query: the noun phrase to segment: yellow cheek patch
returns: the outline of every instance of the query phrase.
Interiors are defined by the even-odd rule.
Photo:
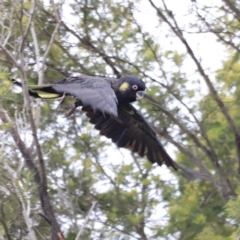
[[[122,83],[119,89],[121,90],[119,91],[126,91],[129,87],[129,83],[125,82],[123,83]]]

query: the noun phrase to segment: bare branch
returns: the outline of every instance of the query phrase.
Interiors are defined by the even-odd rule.
[[[38,169],[34,163],[29,150],[26,147],[19,134],[15,124],[13,122],[12,125],[9,131],[16,144],[24,159],[28,167],[34,174],[34,180],[37,185],[38,189],[38,193],[41,201],[42,208],[44,213],[48,219],[51,227],[52,232],[52,236],[54,240],[63,240],[63,236],[61,232],[60,228],[57,222],[53,209],[50,198],[46,189],[43,188],[40,174]],[[5,123],[10,123],[12,122],[6,111],[2,108],[0,108],[0,119]]]
[[[63,23],[64,28],[79,40],[82,45],[86,48],[90,50],[95,53],[98,53],[102,58],[111,68],[113,72],[116,76],[118,79],[121,75],[120,72],[118,70],[115,66],[116,65],[108,56],[102,49],[99,49],[93,45],[93,44],[89,38],[80,37],[77,33],[77,32],[74,31],[67,26],[66,23]]]
[[[33,232],[34,227],[33,226],[33,222],[31,218],[30,217],[30,210],[31,206],[30,205],[30,201],[25,190],[22,186],[20,179],[18,179],[17,174],[7,163],[8,162],[4,162],[4,167],[9,173],[10,174],[12,183],[14,187],[15,192],[18,198],[21,203],[23,217],[27,226],[28,231],[30,239],[35,240],[37,239],[34,230]],[[26,196],[22,196],[21,192],[22,190],[22,193]],[[24,198],[27,202],[27,204],[25,204]],[[19,189],[20,187],[21,191]]]
[[[93,203],[86,217],[82,226],[75,239],[75,240],[79,240],[81,239],[81,235],[82,235],[88,221],[91,214],[95,207],[97,203],[97,201],[93,202]]]
[[[226,4],[232,11],[235,15],[235,16],[238,20],[239,22],[240,20],[240,11],[232,1],[228,0],[223,0]]]
[[[209,159],[212,163],[215,169],[218,173],[222,181],[223,186],[227,187],[226,188],[225,192],[226,190],[228,192],[228,196],[225,197],[228,198],[231,196],[236,196],[236,194],[231,184],[224,171],[220,165],[218,161],[218,159],[216,155],[204,145],[203,145],[197,137],[196,135],[195,135],[185,126],[168,111],[166,109],[162,108],[160,104],[157,102],[151,97],[147,95],[144,96],[144,97],[155,106],[157,107],[165,114],[185,133],[191,138],[196,145],[198,147],[207,155]]]
[[[231,117],[227,109],[221,99],[218,95],[209,77],[207,76],[200,63],[197,59],[192,50],[190,46],[184,37],[183,34],[176,21],[173,14],[168,10],[164,0],[162,0],[164,4],[165,8],[165,9],[169,14],[174,23],[174,27],[173,25],[161,11],[153,4],[152,0],[149,0],[151,4],[155,9],[157,12],[158,16],[168,24],[171,29],[181,41],[184,45],[185,46],[188,53],[189,54],[196,65],[198,70],[205,81],[211,93],[211,95],[216,102],[219,107],[219,108],[229,124],[235,137],[235,141],[236,145],[238,160],[239,164],[238,169],[238,173],[240,176],[240,135],[237,127],[235,123]]]
[[[56,35],[60,26],[61,20],[60,21],[60,16],[56,8],[54,1],[52,0],[51,2],[54,10],[56,21],[57,19],[57,23],[53,32],[50,39],[49,43],[45,52],[43,56],[40,55],[40,51],[36,33],[35,31],[34,22],[32,23],[31,28],[31,32],[33,39],[33,43],[35,51],[36,65],[37,65],[38,83],[39,85],[43,84],[44,77],[44,73],[46,69],[45,65],[47,57],[54,41]],[[40,121],[40,99],[37,99],[37,104],[35,114],[35,124],[36,128],[38,128]]]
[[[25,30],[25,31],[22,36],[22,40],[20,45],[19,50],[20,53],[23,52],[23,48],[24,48],[25,41],[30,30],[31,25],[33,22],[33,20],[35,12],[36,6],[36,2],[35,0],[31,0],[31,5],[30,10],[28,15],[29,17],[27,26]],[[25,8],[20,8],[23,9]]]
[[[208,86],[212,96],[214,100],[215,100],[221,111],[224,116],[229,124],[235,137],[235,140],[239,165],[238,173],[240,174],[240,135],[238,131],[238,129],[224,104],[218,95],[211,81],[204,71],[200,63],[197,59],[188,43],[184,37],[183,34],[176,21],[173,14],[168,10],[166,5],[164,1],[163,2],[165,9],[170,17],[173,21],[174,24],[172,24],[159,8],[157,8],[155,4],[150,0],[149,1],[152,6],[156,11],[159,17],[165,22],[166,22],[171,29],[179,39],[184,45],[188,53],[191,57],[193,61],[196,65],[198,70]],[[211,156],[213,153],[208,152],[207,154],[214,160],[214,164],[218,167],[219,166],[217,158],[215,156]]]
[[[55,6],[54,0],[51,0],[52,7],[53,7],[55,15],[54,13],[54,15],[57,22],[57,23],[50,39],[49,43],[45,52],[42,58],[42,66],[44,67],[46,60],[48,54],[51,48],[54,41],[56,35],[60,26],[61,22],[60,16],[58,10],[56,8],[56,4]]]
[[[20,66],[17,62],[15,58],[7,49],[0,41],[0,50],[2,50],[2,51],[7,57],[11,59],[12,63],[18,68],[20,68]]]
[[[7,222],[5,220],[5,215],[3,207],[3,202],[1,202],[0,205],[0,211],[1,215],[0,219],[0,223],[2,223],[3,229],[4,229],[7,240],[11,240],[12,239],[10,234],[9,231],[7,224]]]

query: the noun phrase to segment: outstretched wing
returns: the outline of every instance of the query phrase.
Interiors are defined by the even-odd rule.
[[[66,95],[72,96],[80,100],[81,100],[83,106],[90,106],[94,111],[99,110],[104,114],[106,113],[112,116],[117,117],[117,98],[115,93],[111,86],[111,78],[103,78],[84,76],[80,76],[78,77],[72,77],[66,78],[56,83],[51,85],[39,86],[29,86],[29,94],[35,98],[39,98],[48,99],[62,97]],[[14,80],[12,80],[16,85],[21,86],[21,83]]]
[[[62,84],[56,84],[52,86],[53,88],[56,92],[65,94],[76,97],[77,98],[82,101],[83,106],[90,106],[93,110],[94,111],[98,110],[102,112],[104,114],[106,113],[111,115],[115,117],[117,117],[117,98],[114,91],[113,90],[108,82],[104,83],[104,81],[102,84],[98,84],[97,86],[92,85],[92,88],[86,88],[82,87],[80,83]]]
[[[164,162],[167,166],[171,166],[176,169],[176,165],[173,161],[157,138],[155,131],[152,128],[146,121],[131,104],[124,104],[120,103],[118,106],[118,118],[113,118],[108,115],[103,115],[100,111],[95,112],[89,107],[83,107],[82,110],[86,112],[86,115],[90,118],[90,122],[95,125],[96,129],[100,130],[100,134],[105,136],[111,139],[118,147],[122,147],[127,148],[134,152],[138,153],[141,157],[146,156],[152,163],[156,163],[161,166]]]

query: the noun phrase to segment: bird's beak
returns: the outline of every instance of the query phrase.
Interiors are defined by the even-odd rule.
[[[142,99],[144,95],[144,91],[138,91],[136,94],[136,99],[138,100]]]

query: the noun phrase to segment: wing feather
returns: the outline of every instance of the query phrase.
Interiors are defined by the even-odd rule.
[[[95,112],[90,108],[83,108],[83,110],[90,119],[90,122],[95,125],[96,129],[100,130],[100,134],[105,136],[111,139],[118,147],[122,147],[130,149],[133,152],[137,153],[141,156],[146,156],[150,162],[159,164],[161,166],[164,162],[167,166],[171,166],[176,169],[176,166],[173,161],[157,138],[155,131],[153,129],[131,104],[125,103],[127,104],[119,103],[118,108],[118,118],[114,118],[107,114],[104,115],[103,113],[99,111]]]
[[[94,112],[98,110],[105,114],[106,113],[115,117],[117,117],[117,98],[109,82],[102,80],[102,82],[96,82],[96,86],[93,82],[91,85],[81,85],[81,83],[72,83],[72,82],[64,84],[54,84],[52,87],[56,92],[61,93],[65,93],[65,94],[73,96],[81,100],[83,106],[90,106]],[[87,88],[90,87],[92,88]]]

